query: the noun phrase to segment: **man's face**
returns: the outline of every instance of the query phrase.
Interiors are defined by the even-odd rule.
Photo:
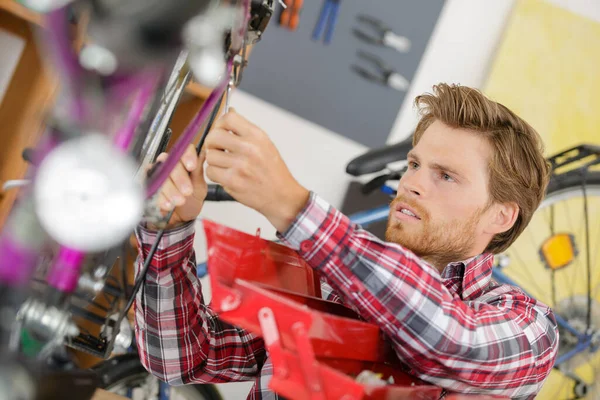
[[[392,202],[386,234],[387,241],[394,242],[402,245],[441,269],[450,262],[463,260],[477,254],[483,250],[491,238],[485,231],[486,217],[489,202],[488,185],[488,162],[492,149],[486,139],[477,134],[464,130],[451,128],[436,120],[426,130],[418,143],[409,154],[407,171],[400,180],[397,197]]]

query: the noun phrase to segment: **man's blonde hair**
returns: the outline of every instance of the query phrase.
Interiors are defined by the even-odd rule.
[[[433,87],[433,93],[419,96],[415,99],[415,104],[421,115],[413,140],[413,145],[417,144],[425,131],[436,119],[452,128],[465,129],[484,136],[492,147],[492,155],[489,161],[489,190],[491,202],[502,203],[515,202],[519,207],[519,214],[513,226],[507,231],[494,236],[484,251],[496,254],[505,251],[518,237],[529,223],[545,194],[549,179],[550,167],[543,154],[543,143],[538,133],[526,122],[506,107],[487,98],[479,90],[459,85],[439,84]]]

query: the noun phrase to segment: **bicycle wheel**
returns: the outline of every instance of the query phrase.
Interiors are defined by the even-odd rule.
[[[532,296],[553,308],[557,316],[565,321],[578,332],[588,333],[587,342],[578,337],[564,324],[559,324],[559,356],[555,367],[539,395],[538,399],[600,399],[600,386],[596,378],[600,372],[600,355],[597,351],[600,346],[600,248],[600,171],[589,171],[584,183],[584,175],[578,174],[559,176],[551,181],[546,197],[534,215],[528,227],[514,244],[503,254],[496,257],[498,271],[512,280]],[[564,262],[553,264],[557,255]],[[554,258],[550,260],[548,252],[554,252]],[[570,352],[577,352],[575,356],[568,359]]]
[[[154,400],[159,398],[159,380],[147,372],[140,362],[139,357],[136,353],[120,355],[96,365],[93,369],[99,375],[101,383],[101,388],[116,394],[130,398],[134,400]],[[189,385],[173,387],[169,387],[169,400],[221,400],[221,396],[215,386],[210,384],[202,385]]]

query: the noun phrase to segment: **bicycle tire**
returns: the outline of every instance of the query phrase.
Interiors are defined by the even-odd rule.
[[[100,388],[109,391],[114,391],[120,388],[126,388],[131,389],[139,386],[145,383],[150,375],[141,363],[137,353],[128,353],[113,357],[96,365],[91,369],[98,374],[100,384]],[[172,390],[176,391],[179,396],[183,396],[187,400],[223,400],[215,386],[211,384],[191,384],[182,386],[173,387]]]
[[[576,307],[582,307],[581,298],[582,294],[569,284],[576,281],[558,281],[559,290],[545,285],[542,277],[534,267],[532,271],[524,271],[530,267],[523,260],[531,259],[531,253],[520,254],[519,250],[528,247],[525,242],[520,245],[518,241],[505,252],[512,258],[517,258],[516,267],[501,267],[503,272],[525,290],[537,292],[533,296],[539,299],[539,292],[543,293],[541,300],[553,308],[555,313],[572,324],[573,319],[582,319],[582,315],[578,315],[572,310]],[[538,221],[544,221],[545,214],[558,215],[556,208],[570,205],[583,199],[585,181],[587,201],[598,208],[598,199],[600,199],[600,171],[589,171],[584,175],[581,170],[556,176],[549,183],[546,196],[536,212]],[[544,387],[548,386],[545,393],[543,387],[539,399],[596,399],[600,392],[600,383],[595,380],[587,381],[587,395],[581,389],[582,381],[578,381],[579,375],[571,373],[583,367],[597,372],[600,366],[593,356],[593,349],[587,348],[574,358],[554,368],[563,372],[552,372],[564,375],[549,378]],[[600,309],[597,297],[597,279],[593,278],[594,286],[591,293],[588,291],[586,296],[591,298],[592,306],[584,303],[585,311],[592,310],[593,318],[591,327],[595,330],[600,330]],[[537,231],[530,225],[532,232],[525,230],[519,239],[528,235],[534,242],[545,235]],[[592,276],[598,275],[598,266],[600,259],[597,257],[590,260],[588,267]],[[564,332],[560,332],[561,344],[559,348],[559,355],[569,351],[570,347],[563,348]],[[592,240],[589,249],[586,245],[585,251],[595,255],[599,253]],[[575,280],[582,269],[569,272]],[[546,277],[549,282],[555,282],[554,278],[548,279],[554,273],[550,271]],[[525,284],[526,275],[534,279]],[[594,221],[592,215],[584,215],[590,221]],[[568,393],[570,383],[573,388],[572,393]],[[574,262],[573,268],[580,266]],[[573,211],[566,209],[568,215]],[[538,251],[534,246],[530,246],[533,250]],[[549,394],[553,397],[542,397]],[[553,216],[549,221],[554,221]],[[550,207],[555,207],[550,211]],[[591,230],[598,233],[595,229]]]

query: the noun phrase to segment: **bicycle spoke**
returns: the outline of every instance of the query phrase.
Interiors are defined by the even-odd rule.
[[[517,275],[511,274],[515,281],[521,286],[527,289],[532,296],[533,294],[535,298],[547,304],[549,304],[543,298],[545,291],[539,287],[536,281],[530,271],[526,266],[518,252],[513,253],[516,257],[519,265],[523,267],[519,268],[511,268],[511,271],[522,270],[526,271],[528,275],[529,280],[528,281],[533,287],[537,295],[534,295],[534,293],[531,293],[531,286],[527,285],[523,285],[523,279],[518,279]]]
[[[552,269],[551,274],[551,292],[552,306],[556,305],[556,271]],[[553,235],[555,234],[555,222],[554,205],[552,205],[549,210],[550,218],[550,234]]]
[[[567,280],[566,287],[571,289],[571,292],[564,296],[570,298],[571,302],[570,307],[574,307],[573,300],[575,296],[575,282],[577,282],[576,276],[579,269],[580,259],[576,258],[573,263],[567,268],[571,268],[564,272],[565,278]],[[573,221],[575,221],[571,213],[571,209],[572,208],[568,207],[571,203],[569,201],[561,203],[564,209],[565,209],[565,213],[563,214],[567,216],[568,226],[568,232],[574,234],[575,230],[573,226]],[[573,271],[570,273],[566,272]]]

